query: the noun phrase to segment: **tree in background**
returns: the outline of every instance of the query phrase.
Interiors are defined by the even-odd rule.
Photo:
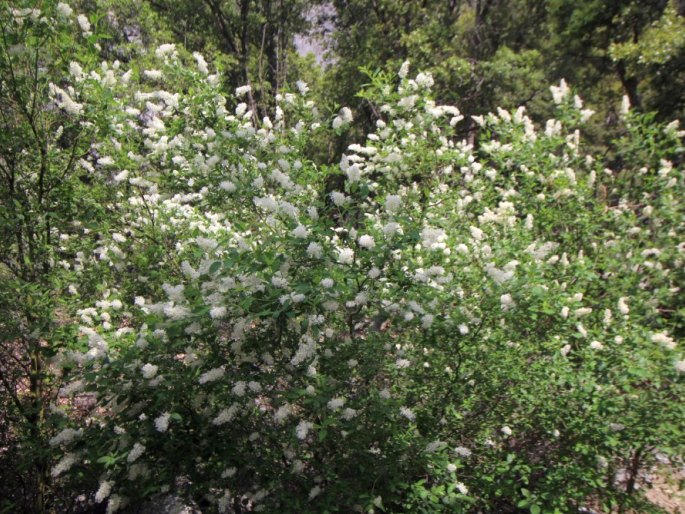
[[[311,2],[304,0],[187,0],[181,2],[174,0],[150,0],[149,5],[161,17],[176,41],[183,44],[189,51],[200,51],[212,58],[219,57],[227,74],[228,86],[233,88],[244,85],[251,85],[250,102],[259,106],[263,115],[267,106],[273,106],[273,97],[284,89],[289,80],[295,82],[290,73],[291,59],[294,46],[293,39],[295,35],[307,30],[306,14]]]
[[[336,59],[329,72],[328,92],[335,101],[356,106],[369,117],[369,112],[350,94],[366,81],[359,68],[386,69],[396,67],[405,59],[434,74],[436,82],[436,96],[443,101],[458,101],[472,112],[486,112],[498,105],[509,107],[524,105],[533,113],[551,115],[539,100],[547,84],[565,77],[585,91],[587,100],[603,119],[616,120],[616,109],[613,99],[621,92],[628,95],[634,108],[658,111],[660,118],[682,112],[684,94],[678,86],[685,67],[683,60],[683,9],[664,0],[607,2],[554,0],[550,1],[532,0],[499,1],[495,0],[397,2],[393,1],[336,0],[330,3],[336,8],[328,20],[334,26],[331,50]]]
[[[609,46],[609,54],[615,65],[624,67],[626,75],[633,78],[638,77],[639,96],[635,101],[647,111],[656,111],[661,119],[675,114],[681,116],[685,108],[685,97],[682,86],[685,79],[685,2],[678,3],[671,1],[666,7],[659,18],[646,25],[638,36],[615,42]]]
[[[247,98],[255,113],[264,116],[276,93],[293,89],[297,80],[309,77],[313,95],[332,113],[345,104],[358,111],[357,126],[367,133],[377,117],[368,103],[354,95],[367,80],[364,70],[394,70],[406,59],[434,75],[437,100],[458,103],[472,113],[486,113],[498,106],[512,108],[523,104],[534,116],[553,116],[543,98],[548,84],[566,78],[584,91],[586,100],[598,114],[596,120],[609,120],[609,131],[615,131],[618,107],[614,99],[626,93],[635,108],[658,113],[659,119],[682,114],[684,96],[678,85],[685,72],[683,6],[666,0],[604,2],[557,0],[466,0],[401,2],[394,0],[300,0],[291,3],[280,0],[147,0],[136,4],[123,0],[100,0],[89,7],[98,12],[108,12],[113,38],[139,42],[139,47],[162,42],[170,37],[191,51],[199,51],[220,64],[227,92],[248,83],[252,86]],[[321,44],[329,56],[322,68],[296,54],[295,35],[327,33]],[[588,129],[598,147],[605,145],[613,136],[597,125]],[[460,126],[461,133],[474,141],[477,127],[467,118]],[[331,162],[340,157],[345,139],[332,141]],[[136,27],[116,20],[141,19]]]

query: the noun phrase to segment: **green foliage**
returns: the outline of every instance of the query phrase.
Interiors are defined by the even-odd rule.
[[[338,50],[365,49],[358,57],[341,59],[329,74],[319,73],[310,58],[287,57],[312,84],[261,81],[225,94],[236,73],[251,79],[262,69],[253,52],[255,30],[272,31],[270,4],[198,3],[181,18],[198,24],[204,9],[220,8],[233,36],[243,22],[251,37],[238,56],[212,63],[176,44],[148,47],[156,29],[141,43],[116,39],[117,15],[133,5],[112,2],[113,15],[84,18],[51,1],[38,11],[3,8],[0,156],[1,319],[3,438],[12,449],[4,458],[2,510],[68,511],[106,505],[109,512],[131,509],[171,494],[200,504],[208,512],[571,512],[591,503],[599,508],[648,511],[636,482],[659,461],[682,465],[685,363],[680,342],[685,332],[683,244],[685,176],[682,169],[683,135],[677,122],[661,124],[657,116],[625,108],[613,130],[619,134],[606,156],[584,132],[592,113],[563,81],[542,98],[546,53],[519,34],[525,15],[507,16],[499,4],[402,3],[385,1],[340,15],[352,30],[337,40]],[[596,4],[554,2],[549,12],[569,22],[559,41],[587,28],[608,23]],[[611,41],[621,41],[625,23],[653,23],[631,3],[614,14],[618,28],[592,47],[605,59]],[[377,40],[384,37],[395,54],[415,56],[433,72],[410,74],[409,63],[391,62],[400,72],[384,68]],[[357,113],[337,104],[316,106],[330,94],[350,95],[349,81],[366,84],[355,96]],[[439,99],[464,94],[469,117]],[[195,34],[197,47],[219,46],[219,35]],[[10,492],[18,478],[27,479],[31,493]],[[370,113],[361,134],[352,119],[362,111]],[[160,22],[145,5],[143,28]],[[495,108],[495,102],[528,103],[530,108]],[[446,44],[435,54],[430,34]],[[547,19],[536,2],[530,15]]]
[[[84,225],[106,227],[105,214],[100,203],[106,193],[79,163],[93,149],[91,145],[97,137],[107,138],[108,126],[103,116],[112,100],[100,79],[76,80],[69,89],[64,82],[68,76],[83,72],[70,67],[72,60],[81,62],[86,71],[98,65],[94,45],[99,35],[73,30],[77,20],[56,10],[56,2],[46,2],[43,11],[32,9],[28,1],[0,7],[2,38],[0,42],[0,215],[0,328],[3,446],[13,449],[2,457],[2,507],[41,511],[59,502],[49,497],[49,465],[52,452],[46,444],[50,414],[47,407],[54,398],[56,380],[48,366],[57,352],[69,346],[75,335],[75,327],[66,323],[73,313],[75,289],[68,295],[67,288],[78,277],[83,255],[95,246],[95,240],[85,235],[74,245],[74,230]],[[84,279],[79,285],[84,300],[93,285]],[[87,91],[96,98],[86,106],[77,102]],[[106,78],[107,67],[98,69]]]
[[[362,104],[357,104],[351,95],[365,82],[357,68],[394,70],[406,59],[418,68],[431,72],[435,78],[435,95],[440,102],[459,103],[467,112],[484,113],[499,107],[511,109],[524,104],[535,117],[549,117],[553,115],[543,100],[548,84],[566,78],[583,90],[585,99],[598,113],[598,119],[614,121],[616,117],[614,99],[621,94],[627,94],[635,108],[655,112],[661,121],[682,117],[684,96],[681,87],[683,70],[682,47],[682,14],[664,0],[607,2],[554,0],[550,2],[531,1],[495,2],[486,0],[475,2],[393,2],[332,2],[338,12],[332,19],[334,26],[331,49],[337,60],[329,70],[330,82],[327,91],[335,102],[355,107],[362,119],[370,118],[370,126],[375,121],[373,113]],[[599,147],[606,146],[615,135],[615,127],[602,125],[588,128]],[[475,128],[467,123],[462,131],[469,132]]]
[[[430,99],[431,75],[422,73],[409,80],[405,66],[396,89],[386,73],[372,73],[361,96],[382,118],[363,145],[350,145],[339,167],[321,167],[304,156],[324,123],[303,89],[279,98],[275,118],[255,125],[240,96],[231,115],[214,79],[192,70],[181,54],[170,53],[157,69],[181,90],[159,112],[165,128],[137,114],[148,97],[114,85],[111,94],[121,108],[108,112],[118,136],[99,147],[130,173],[111,187],[129,195],[114,239],[101,245],[99,266],[137,274],[113,273],[95,309],[81,309],[83,351],[62,357],[80,379],[70,391],[96,394],[98,423],[56,437],[67,451],[53,475],[83,477],[82,487],[115,509],[171,490],[225,512],[240,496],[270,512],[332,512],[356,508],[394,512],[462,512],[523,508],[533,512],[567,512],[594,497],[608,507],[638,505],[639,497],[616,476],[624,468],[629,485],[639,470],[652,465],[656,449],[675,458],[681,450],[683,409],[675,400],[682,389],[681,358],[674,339],[682,331],[680,319],[660,312],[677,302],[683,210],[675,200],[684,178],[671,162],[681,150],[677,126],[659,127],[648,117],[629,113],[619,152],[645,178],[625,184],[631,168],[611,173],[599,159],[586,156],[578,129],[590,114],[563,84],[553,89],[558,115],[540,130],[522,109],[477,117],[482,139],[477,149],[455,137],[463,115]],[[656,226],[633,229],[647,202]],[[341,134],[349,121],[341,110],[332,126]],[[331,179],[342,173],[339,189],[331,191]],[[145,73],[131,79],[146,88]],[[639,190],[640,205],[630,199]]]

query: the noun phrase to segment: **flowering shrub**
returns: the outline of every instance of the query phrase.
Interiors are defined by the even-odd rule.
[[[0,216],[0,414],[0,512],[18,512],[43,512],[49,507],[51,450],[48,444],[50,419],[56,398],[50,361],[57,350],[73,342],[79,327],[71,321],[75,310],[90,304],[99,279],[87,265],[99,237],[119,211],[110,196],[111,188],[83,165],[98,154],[93,142],[110,137],[107,117],[112,71],[97,60],[97,37],[89,21],[64,3],[42,2],[38,9],[35,2],[21,1],[0,4]]]
[[[563,82],[552,90],[559,116],[539,128],[520,108],[475,119],[482,129],[478,146],[470,145],[455,135],[463,116],[456,107],[436,105],[430,98],[431,76],[420,73],[410,80],[408,65],[402,67],[397,88],[392,77],[374,76],[363,94],[380,112],[375,131],[359,144],[350,145],[337,167],[322,165],[305,158],[318,132],[343,133],[354,119],[348,108],[325,120],[307,97],[307,86],[277,97],[273,116],[259,120],[245,101],[247,86],[226,99],[203,57],[163,44],[138,67],[103,63],[98,74],[73,61],[70,67],[80,97],[63,85],[50,88],[56,106],[84,127],[91,122],[83,115],[107,98],[100,136],[80,164],[93,180],[110,188],[103,207],[111,212],[96,248],[78,256],[80,271],[72,276],[75,291],[85,279],[97,283],[98,300],[72,306],[79,323],[79,338],[52,361],[63,381],[60,397],[94,400],[87,417],[78,421],[68,414],[76,402],[63,402],[50,445],[57,455],[51,473],[115,512],[171,490],[219,512],[450,512],[493,511],[568,512],[593,497],[607,508],[630,504],[637,474],[661,454],[677,460],[682,451],[684,355],[675,340],[683,334],[682,295],[684,244],[683,172],[674,163],[683,138],[676,124],[659,128],[645,117],[626,111],[626,139],[617,145],[625,163],[614,171],[600,157],[584,154],[580,128],[591,114]],[[331,177],[345,177],[339,190],[330,190]]]

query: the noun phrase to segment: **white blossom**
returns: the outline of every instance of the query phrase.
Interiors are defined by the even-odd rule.
[[[465,447],[461,446],[455,448],[455,453],[460,456],[466,458],[470,457],[472,454],[471,450]]]
[[[160,59],[169,56],[176,56],[176,48],[175,44],[167,43],[169,44],[163,44],[158,47],[155,51],[155,56]]]
[[[127,463],[133,463],[145,452],[146,448],[145,446],[137,442],[136,442],[133,447],[129,453],[127,457]]]
[[[396,213],[401,207],[401,197],[397,195],[390,195],[386,196],[384,205],[387,212],[391,214]]]
[[[333,121],[332,125],[334,129],[337,129],[347,125],[353,121],[353,116],[351,111],[348,107],[344,107],[340,109],[338,114]]]
[[[570,91],[566,82],[564,79],[561,79],[559,86],[551,86],[550,89],[553,96],[553,100],[555,104],[561,104],[565,98],[569,95]]]
[[[628,299],[624,297],[621,297],[618,301],[618,306],[619,312],[624,315],[628,315],[630,311],[629,307],[626,301]]]
[[[212,424],[218,426],[222,425],[229,422],[233,420],[239,409],[238,404],[234,404],[229,407],[224,409],[212,420]]]
[[[202,74],[207,75],[209,72],[207,63],[204,58],[203,55],[198,52],[194,52],[193,57],[195,58],[198,69]]]
[[[659,332],[661,333],[656,333],[651,336],[651,341],[661,345],[665,348],[672,350],[676,348],[676,343],[674,339],[664,332]]]
[[[410,62],[405,60],[402,64],[398,73],[398,76],[403,79],[407,77],[409,70]]]
[[[91,25],[88,19],[85,15],[81,14],[77,16],[77,21],[80,28],[84,36],[86,36],[90,35],[91,31]]]
[[[331,194],[331,198],[334,204],[339,207],[343,206],[348,201],[348,197],[343,193],[337,191],[333,191]]]
[[[213,306],[212,308],[211,306],[209,313],[211,318],[215,319],[219,319],[224,318],[227,312],[227,308],[224,306]]]
[[[401,407],[400,408],[400,415],[401,415],[406,418],[410,421],[414,421],[415,419],[415,414],[410,408],[403,406]]]
[[[304,81],[300,80],[299,79],[296,83],[296,86],[301,95],[307,95],[305,94],[309,91],[309,87]]]
[[[323,253],[323,248],[319,244],[315,242],[311,242],[308,246],[306,250],[306,252],[310,258],[316,259],[320,259],[322,257]]]
[[[352,264],[354,261],[354,251],[349,248],[343,248],[338,251],[338,261],[342,264]]]
[[[334,398],[330,400],[327,404],[328,408],[334,411],[335,411],[342,407],[345,403],[345,399],[343,398],[337,397],[339,398]]]
[[[63,2],[59,2],[56,7],[59,14],[65,17],[70,17],[73,13],[73,9],[67,4]]]
[[[306,439],[309,431],[314,427],[313,423],[307,421],[302,420],[298,424],[296,428],[296,435],[298,439],[302,440]]]
[[[158,366],[148,363],[141,367],[142,374],[144,378],[149,380],[150,379],[154,378],[157,374],[158,370]]]
[[[65,428],[59,433],[50,439],[49,442],[50,446],[53,447],[65,445],[69,444],[75,440],[80,438],[83,434],[83,430],[79,429]]]
[[[215,368],[208,371],[202,374],[199,378],[199,383],[202,384],[218,380],[225,375],[225,370],[224,366],[219,368]]]
[[[84,109],[82,104],[75,102],[68,93],[64,90],[51,83],[49,86],[50,95],[56,100],[59,107],[63,109],[68,113],[77,116],[82,114]],[[81,162],[87,162],[86,160]]]
[[[251,91],[251,86],[249,85],[245,85],[237,88],[236,88],[235,92],[235,96],[239,98],[245,95]]]
[[[101,481],[98,489],[95,495],[95,503],[99,503],[103,502],[106,498],[110,496],[114,483],[113,481]]]
[[[502,294],[500,298],[501,307],[503,311],[507,311],[511,309],[515,306],[515,303],[511,295],[512,294],[505,293],[507,294]]]
[[[51,470],[51,476],[56,477],[68,471],[74,464],[78,462],[77,456],[72,453],[66,453],[60,460]]]
[[[163,75],[161,71],[159,70],[153,69],[151,70],[145,70],[143,71],[143,75],[147,78],[153,81],[158,81],[162,79]]]
[[[373,249],[376,245],[375,241],[373,237],[369,235],[363,235],[359,237],[358,242],[360,247],[367,249]]]
[[[166,432],[168,428],[170,419],[170,413],[165,412],[154,420],[155,429],[160,432]]]
[[[295,228],[292,232],[293,237],[300,239],[305,239],[309,236],[310,232],[306,227],[300,224]]]

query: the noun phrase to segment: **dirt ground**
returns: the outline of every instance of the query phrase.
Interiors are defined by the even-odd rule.
[[[670,514],[685,514],[685,489],[682,488],[685,484],[685,470],[676,471],[663,468],[654,474],[651,485],[652,487],[647,489],[646,496],[652,503],[661,508],[666,512]]]

